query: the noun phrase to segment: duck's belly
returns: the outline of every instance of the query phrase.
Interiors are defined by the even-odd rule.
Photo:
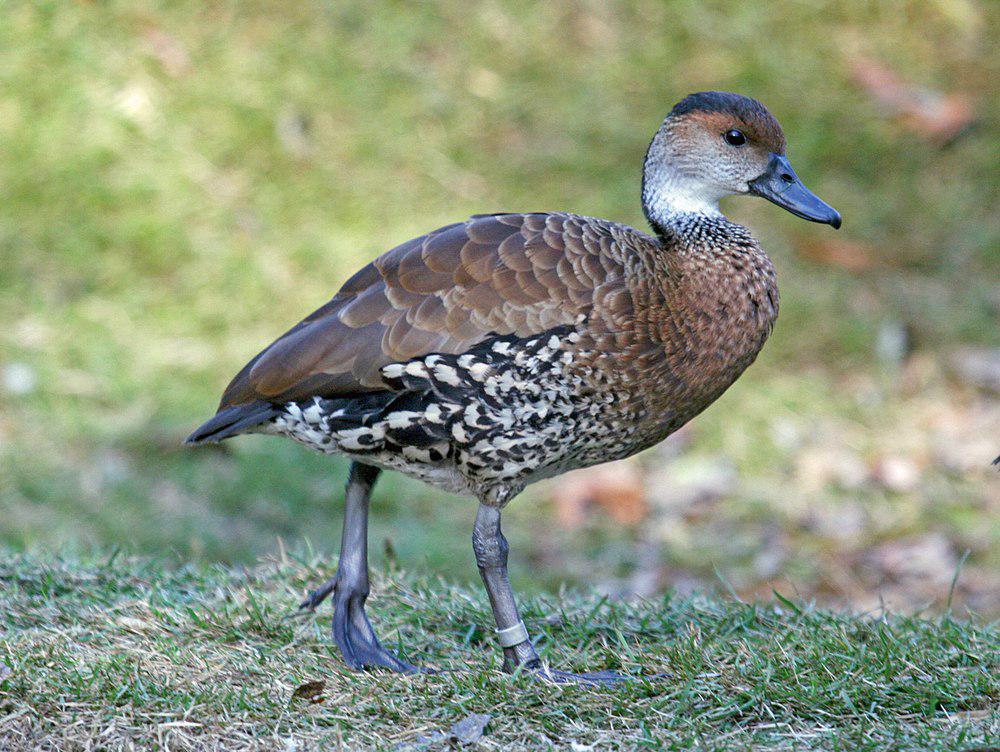
[[[383,408],[345,399],[316,400],[289,405],[268,429],[323,452],[341,454],[374,466],[395,470],[447,492],[470,495],[501,506],[530,483],[576,469],[628,457],[663,440],[715,400],[754,358],[751,352],[731,363],[727,373],[711,380],[711,389],[704,388],[706,380],[677,372],[641,373],[621,365],[626,360],[579,348],[577,335],[563,331],[524,341],[501,337],[461,356],[434,355],[402,365],[405,391],[385,394]],[[662,363],[652,362],[649,366],[662,370]]]
[[[295,423],[285,423],[269,432],[287,436],[312,449],[331,454],[340,454],[365,463],[400,472],[446,492],[476,496],[502,505],[528,484],[572,470],[630,456],[638,450],[632,427],[616,429],[617,421],[609,420],[604,400],[558,400],[543,411],[534,411],[508,427],[477,431],[472,441],[456,442],[437,460],[420,449],[405,451],[405,447],[388,445],[376,451],[356,452],[342,449],[335,437],[331,442],[316,427]],[[477,413],[479,425],[504,417],[481,403]]]
[[[574,347],[578,339],[572,332],[558,330],[524,342],[507,337],[486,344],[472,355],[452,356],[433,355],[404,365],[404,392],[386,393],[386,406],[372,410],[370,402],[331,399],[289,404],[267,429],[324,452],[342,454],[359,461],[400,472],[450,492],[474,495],[485,501],[501,505],[529,483],[570,470],[628,456],[637,450],[640,416],[612,385],[593,377],[593,368],[574,366],[577,359],[586,362],[586,353]]]
[[[310,421],[304,417],[301,408],[297,411],[293,408],[266,427],[262,432],[288,437],[309,448],[327,454],[336,454],[387,470],[394,470],[446,492],[467,495],[476,493],[466,476],[462,474],[453,458],[447,455],[438,460],[431,459],[422,450],[418,452],[406,451],[404,446],[387,445],[375,450],[361,452],[343,448],[344,435],[347,431],[331,429],[327,421]]]

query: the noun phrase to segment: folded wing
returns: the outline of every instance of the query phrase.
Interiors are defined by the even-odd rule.
[[[592,308],[596,290],[621,277],[620,253],[615,252],[613,230],[627,229],[607,222],[564,214],[501,214],[476,216],[409,241],[385,253],[349,279],[333,299],[279,338],[247,364],[226,388],[219,410],[256,401],[278,403],[315,396],[330,397],[386,389],[378,371],[387,364],[435,352],[460,354],[491,334],[514,334],[527,337],[560,325],[571,324]]]

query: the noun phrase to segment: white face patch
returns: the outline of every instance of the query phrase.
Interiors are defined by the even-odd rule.
[[[668,165],[662,164],[647,167],[643,196],[644,203],[652,219],[662,224],[669,224],[670,215],[685,214],[698,214],[715,217],[722,216],[719,206],[719,201],[730,192],[713,185],[701,182],[693,177],[682,175],[670,169]]]
[[[657,224],[668,226],[674,216],[695,214],[713,217],[721,216],[719,205],[720,199],[735,192],[721,183],[715,174],[711,160],[716,157],[708,144],[698,140],[694,143],[685,143],[682,149],[669,123],[665,122],[651,142],[644,165],[643,176],[643,204],[649,218]]]

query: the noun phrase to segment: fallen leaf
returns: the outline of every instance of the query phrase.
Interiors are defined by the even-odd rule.
[[[450,733],[452,739],[465,744],[471,744],[477,742],[483,735],[486,727],[491,719],[491,715],[487,714],[473,714],[464,718],[451,726]]]
[[[877,266],[877,252],[872,246],[840,237],[803,236],[795,237],[795,249],[802,256],[814,261],[855,272],[869,271]]]
[[[296,688],[292,695],[292,699],[303,699],[314,703],[318,703],[324,701],[323,694],[325,687],[325,681],[311,681],[303,684]]]
[[[488,714],[471,714],[452,725],[448,732],[437,731],[420,737],[413,741],[400,743],[395,748],[396,752],[422,752],[440,743],[445,742],[454,747],[455,743],[466,744],[476,744],[482,737],[486,727],[492,716]]]
[[[128,631],[139,634],[155,629],[155,626],[147,621],[139,618],[125,616],[118,619],[118,624]]]
[[[908,129],[942,145],[950,143],[968,131],[974,122],[974,106],[970,97],[961,93],[946,94],[929,88],[910,84],[884,64],[866,57],[859,57],[853,64],[854,77],[880,107],[891,116],[895,117]]]
[[[634,525],[645,519],[649,510],[641,475],[637,465],[629,462],[613,462],[572,473],[563,478],[553,487],[552,496],[559,524],[566,529],[577,529],[583,524],[590,506],[602,507],[617,523],[624,525]]]

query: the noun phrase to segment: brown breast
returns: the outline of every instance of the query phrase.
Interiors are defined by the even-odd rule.
[[[613,388],[620,396],[620,408],[639,421],[643,446],[657,442],[716,400],[756,358],[772,329],[778,310],[778,294],[773,264],[746,229],[722,219],[712,221],[712,228],[701,227],[696,232],[664,238],[662,245],[643,244],[631,249],[624,287],[608,290],[604,297],[595,296],[595,305],[587,325],[587,338],[582,346],[594,348],[593,370],[601,376],[602,388]]]

